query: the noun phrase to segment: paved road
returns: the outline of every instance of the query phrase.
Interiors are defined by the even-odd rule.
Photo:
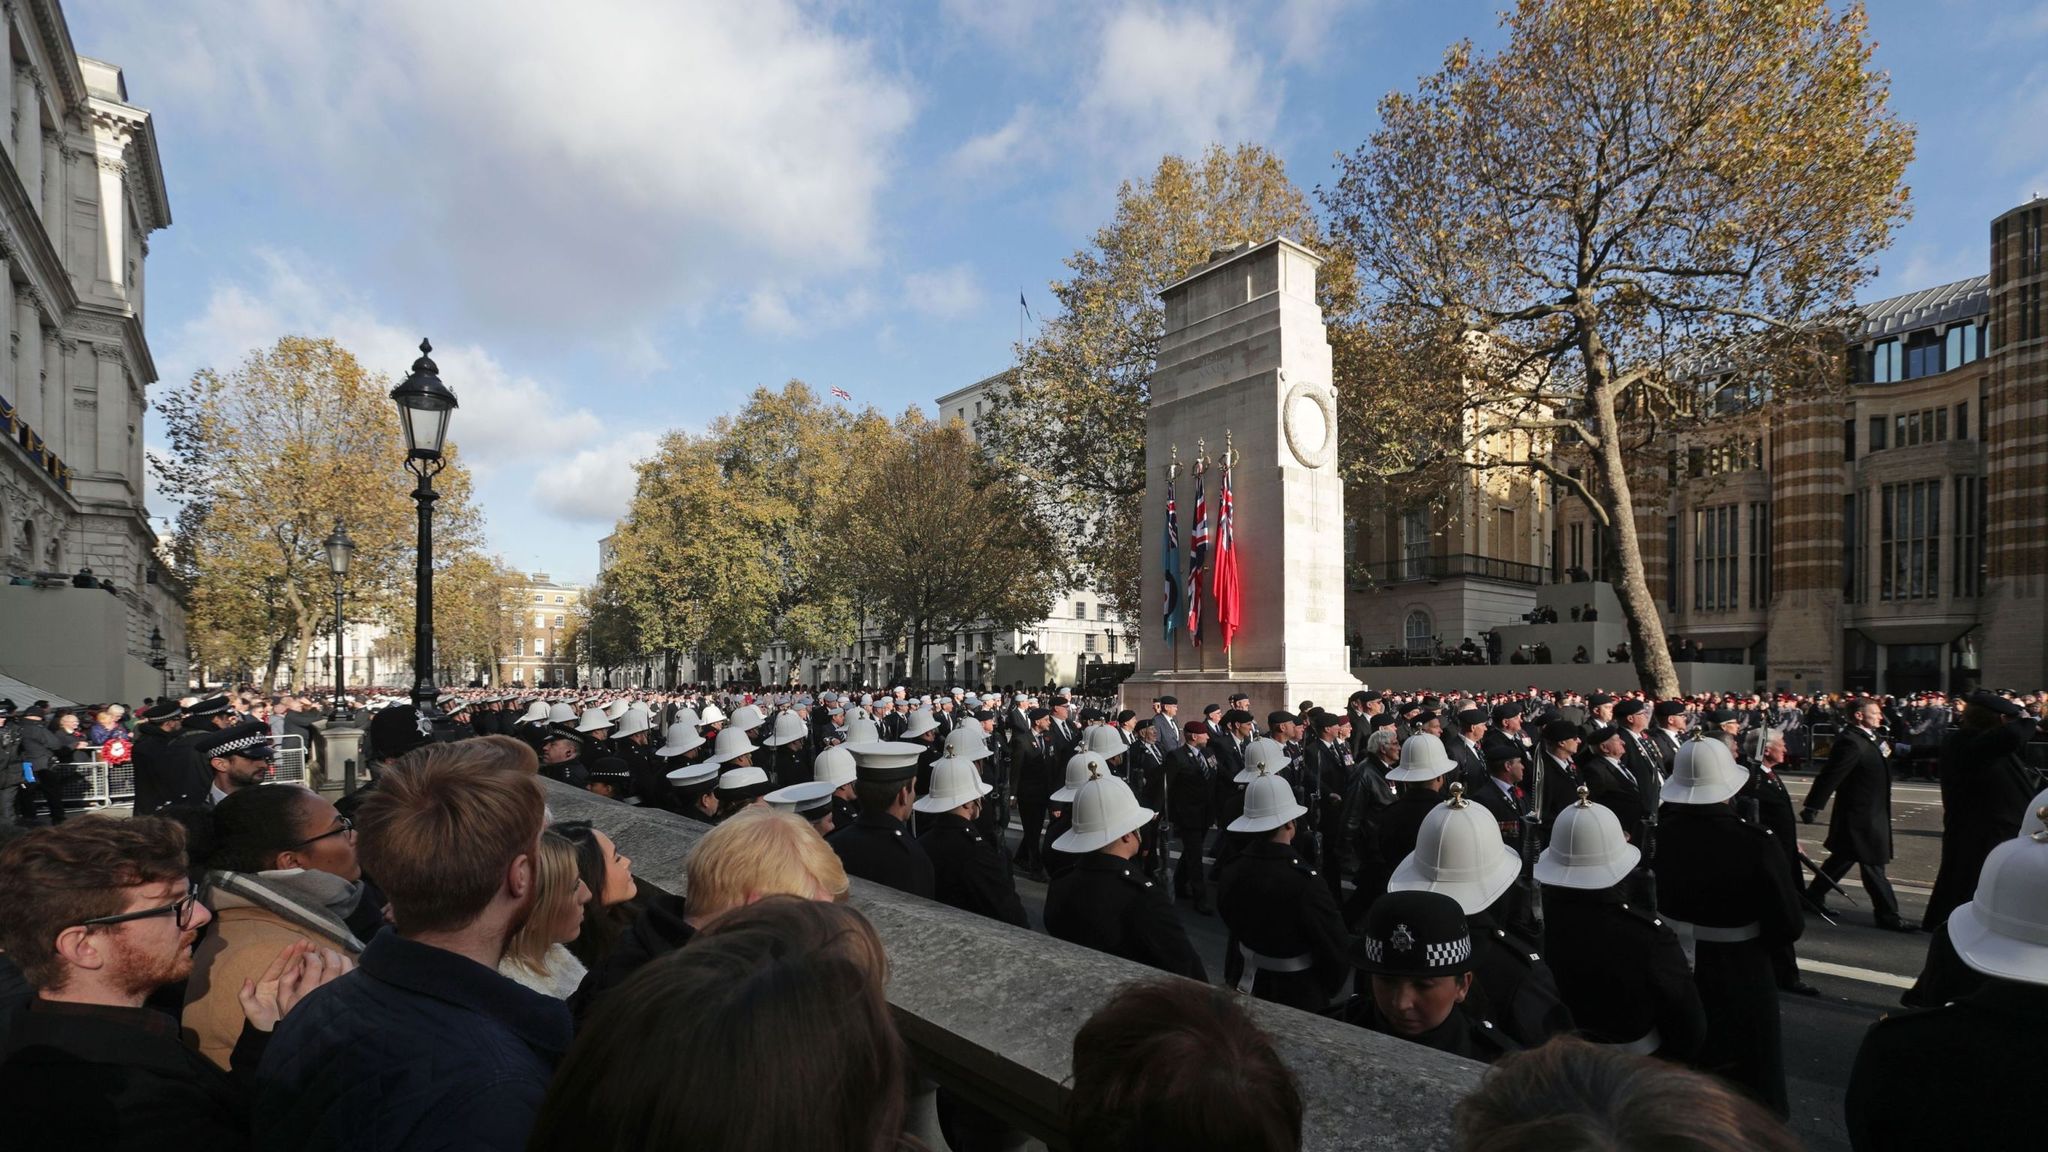
[[[1820,997],[1782,996],[1781,1007],[1794,1128],[1811,1152],[1848,1152],[1841,1107],[1855,1053],[1867,1026],[1886,1012],[1898,1010],[1898,995],[1915,980],[1924,960],[1929,937],[1877,931],[1853,869],[1843,884],[1856,900],[1854,904],[1834,895],[1829,902],[1838,924],[1808,915],[1806,932],[1797,949],[1807,981],[1821,989]],[[1889,871],[1907,921],[1918,923],[1939,865],[1941,809],[1938,789],[1931,785],[1899,782],[1894,789],[1895,862]],[[1225,935],[1219,919],[1198,915],[1188,901],[1177,905],[1191,940],[1215,981],[1222,978]],[[1041,927],[1045,886],[1019,876],[1016,884],[1035,925]],[[1817,863],[1825,858],[1826,814],[1816,825],[1802,827],[1801,845]],[[1811,777],[1788,773],[1785,779],[1796,803],[1804,798]],[[1018,832],[1013,824],[1010,839],[1014,848]]]

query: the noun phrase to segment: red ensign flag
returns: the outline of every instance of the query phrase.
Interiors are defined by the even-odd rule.
[[[1214,569],[1213,596],[1216,616],[1223,646],[1227,651],[1241,622],[1239,575],[1234,540],[1234,510],[1230,462],[1226,460],[1221,481],[1217,522],[1217,547],[1213,563]]]

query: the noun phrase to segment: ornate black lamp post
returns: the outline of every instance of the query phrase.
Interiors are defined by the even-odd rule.
[[[406,466],[419,480],[413,495],[418,511],[415,646],[415,680],[411,693],[415,706],[425,713],[438,695],[433,676],[431,509],[436,496],[430,480],[446,465],[443,455],[450,415],[457,406],[456,396],[441,382],[436,364],[430,359],[431,344],[423,338],[420,347],[422,354],[413,364],[411,373],[390,395],[399,406],[408,449]]]
[[[161,696],[168,697],[168,670],[169,662],[160,628],[153,627],[149,643],[149,664],[159,671],[162,679]]]
[[[341,521],[337,519],[334,532],[323,542],[333,580],[334,612],[333,654],[334,682],[329,718],[330,722],[339,721],[339,705],[345,682],[343,647],[344,624],[343,607],[343,583],[355,548]]]

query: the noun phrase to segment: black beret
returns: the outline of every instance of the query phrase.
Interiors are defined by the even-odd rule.
[[[1688,710],[1688,705],[1682,700],[1673,699],[1658,701],[1653,710],[1653,716],[1658,719],[1685,714]]]
[[[1644,711],[1647,707],[1643,701],[1639,699],[1630,698],[1621,701],[1614,706],[1613,715],[1616,719],[1625,719],[1631,716]]]
[[[1439,719],[1436,712],[1426,708],[1415,711],[1410,717],[1414,726],[1419,728]]]
[[[1222,717],[1221,723],[1226,726],[1254,722],[1255,718],[1250,712],[1243,709],[1232,708],[1225,711]]]
[[[1570,739],[1578,739],[1582,737],[1582,731],[1576,723],[1564,718],[1557,718],[1548,721],[1543,725],[1541,733],[1543,740],[1554,745]]]
[[[1342,722],[1342,718],[1327,711],[1318,709],[1309,716],[1307,723],[1312,731],[1321,732],[1338,725]]]
[[[1598,707],[1614,703],[1616,699],[1613,695],[1604,693],[1595,693],[1588,697],[1588,707]]]
[[[1100,710],[1091,707],[1080,709],[1079,720],[1084,726],[1091,723],[1107,719],[1106,714]]]
[[[1383,712],[1374,715],[1368,720],[1370,730],[1376,731],[1381,728],[1395,726],[1398,722],[1398,718],[1390,713]]]
[[[1490,765],[1525,759],[1526,754],[1520,746],[1511,742],[1495,742],[1485,747],[1485,761]]]
[[[1519,704],[1511,702],[1502,702],[1494,705],[1491,711],[1492,718],[1497,721],[1522,715],[1522,710]]]
[[[1155,703],[1162,705],[1171,705],[1178,706],[1179,702],[1175,696],[1171,695],[1164,695],[1156,698]]]
[[[1269,729],[1276,729],[1283,724],[1300,723],[1299,719],[1291,712],[1282,709],[1269,712],[1267,723]]]
[[[1051,714],[1047,708],[1041,707],[1035,707],[1028,710],[1026,714],[1028,719],[1034,723],[1050,716]]]
[[[1488,714],[1485,710],[1478,708],[1467,708],[1459,711],[1456,715],[1457,724],[1461,729],[1488,722]]]
[[[1620,735],[1620,729],[1609,725],[1604,725],[1594,729],[1587,739],[1590,744],[1597,747]]]
[[[1739,713],[1732,709],[1720,708],[1712,711],[1709,715],[1709,723],[1720,724],[1738,721],[1740,717]]]

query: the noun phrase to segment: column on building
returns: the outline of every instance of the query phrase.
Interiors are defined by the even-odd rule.
[[[40,373],[42,346],[40,335],[40,320],[35,295],[30,292],[15,295],[12,346],[16,400],[23,420],[45,438],[43,395]]]
[[[41,140],[40,82],[29,72],[17,73],[15,84],[16,106],[13,128],[15,165],[30,201],[40,214],[42,206],[40,193],[43,152]]]
[[[2048,496],[2048,339],[2041,338],[2040,297],[2048,288],[2048,200],[2035,200],[1993,221],[1991,264],[1992,359],[1985,415],[1985,468],[1988,583],[1981,614],[1994,625],[1986,630],[1982,672],[1987,685],[2033,688],[2048,674],[2048,515],[2042,511]]]
[[[80,350],[80,369],[93,369],[95,373],[98,408],[98,428],[96,458],[93,463],[97,473],[107,477],[119,476],[130,485],[132,495],[140,496],[138,476],[126,473],[124,465],[129,455],[129,391],[121,353],[117,346],[96,344]]]
[[[61,256],[64,250],[64,230],[67,224],[63,207],[65,200],[68,159],[65,155],[58,132],[50,131],[43,135],[44,173],[40,194],[44,219]],[[31,196],[37,195],[37,189],[30,188]]]
[[[16,75],[11,46],[10,26],[16,7],[10,3],[4,7],[4,15],[0,15],[0,137],[5,137],[5,142],[10,154],[14,147],[12,138],[7,132],[15,109],[19,106],[16,96]]]
[[[19,406],[23,401],[22,390],[18,385],[11,345],[12,333],[16,331],[15,293],[13,284],[11,263],[6,258],[0,258],[0,325],[4,325],[4,330],[0,330],[0,394],[10,405]]]
[[[43,434],[45,443],[70,465],[72,452],[76,446],[72,441],[72,430],[76,423],[71,417],[69,398],[65,386],[65,376],[62,350],[55,330],[47,325],[39,328],[41,347],[39,365],[42,382],[44,418],[48,427]]]
[[[1816,400],[1783,405],[1777,414],[1771,434],[1771,564],[1766,683],[1786,682],[1791,691],[1840,690],[1844,673],[1841,663],[1843,567],[1854,559],[1844,555],[1845,442],[1840,404]]]
[[[127,166],[119,159],[100,155],[97,159],[97,168],[100,215],[100,243],[103,265],[98,271],[99,278],[114,286],[115,295],[124,295],[128,237],[125,175]]]

